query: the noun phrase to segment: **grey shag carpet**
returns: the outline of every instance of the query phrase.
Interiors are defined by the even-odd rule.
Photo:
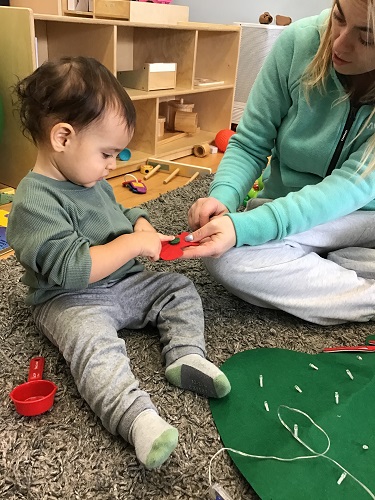
[[[207,400],[169,385],[164,378],[160,358],[160,346],[155,330],[119,332],[125,337],[134,372],[141,381],[141,387],[150,393],[162,416],[179,429],[179,444],[169,461],[156,471],[146,471],[137,463],[132,447],[107,432],[78,393],[64,359],[52,345],[38,333],[30,316],[30,311],[23,303],[24,287],[18,282],[22,272],[14,257],[0,261],[0,375],[1,379],[0,434],[0,498],[40,500],[65,499],[179,500],[208,499],[208,467],[210,459],[222,446],[212,418]],[[179,271],[193,280],[203,300],[205,314],[208,357],[219,365],[236,352],[257,347],[277,347],[312,353],[320,352],[325,346],[362,343],[373,330],[373,325],[353,324],[331,327],[322,327],[306,323],[281,312],[252,307],[228,293],[207,274],[200,261],[177,261],[146,264],[151,269]],[[46,358],[44,378],[54,381],[59,388],[52,411],[40,416],[25,418],[17,414],[8,396],[13,387],[27,380],[29,359],[39,354]],[[212,175],[144,204],[150,211],[155,228],[166,233],[175,234],[187,229],[187,210],[194,200],[206,194]],[[234,500],[258,498],[239,473],[225,452],[213,464],[213,479],[224,485]]]

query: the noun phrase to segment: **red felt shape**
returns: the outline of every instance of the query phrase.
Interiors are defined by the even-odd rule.
[[[172,244],[168,241],[162,242],[162,249],[159,257],[163,260],[175,260],[179,258],[183,255],[183,248],[191,246],[197,246],[200,244],[196,242],[191,242],[185,241],[185,237],[191,233],[188,232],[183,232],[175,237],[180,239],[180,242],[177,244]]]

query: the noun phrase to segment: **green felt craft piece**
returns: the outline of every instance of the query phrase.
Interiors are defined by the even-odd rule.
[[[360,481],[375,495],[375,353],[323,353],[315,355],[280,349],[264,349],[242,351],[228,359],[221,367],[231,383],[231,392],[223,399],[210,399],[212,415],[225,447],[232,448],[252,455],[275,456],[283,458],[312,455],[281,423],[278,417],[278,408],[283,419],[291,429],[298,424],[298,436],[318,453],[323,453],[327,446],[327,438],[304,416],[286,409],[283,405],[303,411],[328,434],[331,444],[326,456],[335,460]],[[363,499],[374,498],[348,475],[339,486],[338,481],[343,472],[338,466],[323,457],[284,462],[268,459],[248,458],[229,452],[232,459],[242,474],[262,499],[282,500]],[[263,387],[260,386],[259,375],[263,375]],[[335,392],[339,392],[339,404],[335,399]],[[215,461],[212,470],[215,481]],[[353,380],[348,376],[346,369],[352,374]],[[268,402],[269,412],[265,407],[264,401]],[[311,362],[318,370],[310,367]]]

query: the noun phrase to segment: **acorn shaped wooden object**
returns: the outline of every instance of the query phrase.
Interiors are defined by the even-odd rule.
[[[269,12],[264,12],[264,13],[260,15],[259,19],[259,23],[262,24],[271,24],[273,20],[273,17],[271,16]]]
[[[292,20],[290,17],[281,15],[276,15],[276,25],[282,26],[286,26],[290,24],[291,24]]]

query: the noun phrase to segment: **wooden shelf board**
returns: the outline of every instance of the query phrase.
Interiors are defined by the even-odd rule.
[[[78,17],[69,15],[67,16],[61,16],[45,14],[35,14],[33,19],[37,20],[56,21],[79,23],[84,23],[109,25],[113,26],[113,25],[133,27],[139,27],[161,29],[194,30],[236,32],[240,32],[241,27],[236,25],[214,24],[210,24],[191,22],[180,22],[174,25],[168,24],[155,24],[135,22],[130,22],[125,20],[113,19],[107,19],[87,17]]]
[[[152,156],[159,156],[168,154],[172,152],[177,153],[180,151],[186,151],[186,149],[190,147],[192,149],[195,145],[208,142],[209,143],[215,138],[216,132],[202,131],[201,129],[198,133],[179,138],[172,142],[157,145],[157,147],[155,155],[149,155]]]
[[[125,89],[132,100],[137,101],[135,100],[154,99],[152,98],[168,97],[173,98],[173,96],[190,94],[208,92],[213,92],[217,90],[230,89],[234,88],[234,83],[229,83],[222,85],[215,85],[208,87],[196,87],[187,88],[177,87],[173,89],[158,90],[152,91],[143,91],[138,89],[126,88]]]

